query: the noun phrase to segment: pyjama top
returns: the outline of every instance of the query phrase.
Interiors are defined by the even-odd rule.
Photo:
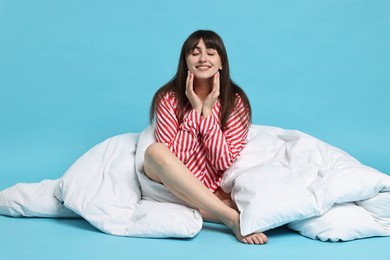
[[[183,122],[179,125],[178,118],[178,109],[175,94],[172,92],[167,92],[161,98],[156,107],[156,126],[155,131],[156,141],[165,144],[176,157],[184,163],[187,167],[207,188],[213,192],[219,187],[224,172],[234,161],[239,156],[240,151],[246,146],[249,127],[248,119],[248,111],[237,93],[233,111],[229,116],[224,130],[222,132],[219,116],[221,105],[219,100],[215,105],[210,116],[205,119],[200,113],[193,109],[187,111],[184,115]]]

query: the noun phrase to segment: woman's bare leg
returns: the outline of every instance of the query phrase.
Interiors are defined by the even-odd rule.
[[[145,174],[152,180],[162,183],[176,196],[195,208],[199,208],[219,220],[230,228],[236,236],[239,241],[250,244],[265,244],[269,239],[262,233],[256,233],[243,237],[240,232],[239,217],[238,211],[226,205],[214,194],[201,183],[175,155],[171,153],[169,149],[164,144],[156,143],[149,146],[145,153],[145,159],[144,166]]]
[[[214,195],[218,197],[224,204],[231,208],[232,208],[238,212],[238,209],[234,201],[231,199],[230,194],[225,193],[220,187],[214,192]],[[218,223],[222,223],[222,221],[215,216],[208,212],[202,209],[199,209],[203,219],[206,221]]]

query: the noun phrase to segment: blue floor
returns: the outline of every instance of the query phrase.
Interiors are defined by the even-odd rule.
[[[390,259],[390,251],[387,247],[390,243],[390,237],[382,237],[335,243],[329,242],[322,242],[306,238],[284,227],[266,232],[270,239],[268,244],[260,246],[240,244],[225,226],[219,224],[205,223],[203,229],[194,239],[155,239],[118,237],[105,234],[97,230],[87,222],[81,219],[55,219],[21,218],[0,217],[0,223],[1,259],[30,259],[34,256],[39,256],[40,259],[243,259],[247,258],[256,259]]]

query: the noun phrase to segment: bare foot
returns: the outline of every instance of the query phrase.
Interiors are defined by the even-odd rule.
[[[241,236],[241,241],[238,237],[239,241],[240,241],[247,244],[253,244],[260,245],[264,244],[268,242],[268,238],[265,234],[260,232],[261,233],[255,233],[248,235],[244,237]]]
[[[227,219],[225,223],[224,219],[223,221],[233,232],[236,236],[239,241],[246,244],[254,244],[258,245],[267,243],[268,241],[268,237],[263,233],[254,233],[246,236],[242,236],[241,234],[240,227],[240,217],[238,211],[233,211],[236,213],[232,213],[232,216]]]

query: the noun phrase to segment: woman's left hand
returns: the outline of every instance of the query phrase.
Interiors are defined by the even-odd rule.
[[[213,109],[217,101],[220,94],[220,73],[218,72],[214,75],[213,82],[213,86],[212,90],[204,101],[202,109],[202,114],[204,118],[206,118],[211,115]]]

